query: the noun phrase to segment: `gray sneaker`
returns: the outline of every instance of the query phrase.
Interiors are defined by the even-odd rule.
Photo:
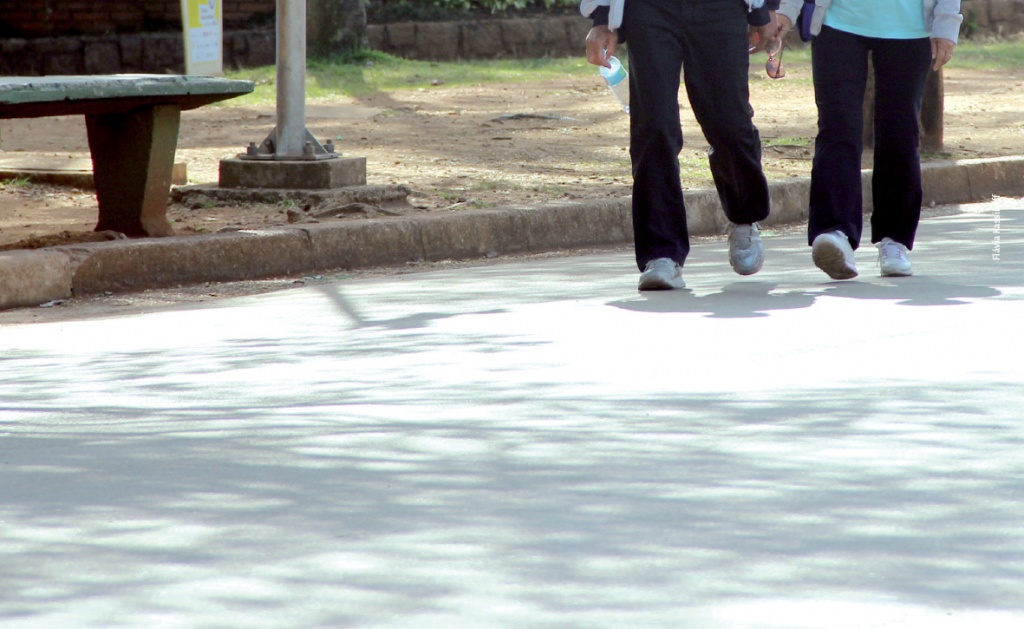
[[[670,258],[658,258],[647,263],[639,281],[638,290],[642,291],[651,290],[667,290],[681,288],[685,288],[685,283],[681,276],[681,266]]]
[[[878,261],[881,268],[881,275],[885,277],[900,277],[913,275],[907,248],[902,244],[887,237],[881,240],[877,245],[879,253]]]
[[[812,258],[815,265],[833,279],[841,280],[855,278],[858,274],[855,262],[854,252],[846,235],[841,231],[822,233],[815,238],[812,244]]]
[[[764,260],[763,244],[756,224],[742,224],[733,226],[728,239],[729,245],[729,262],[736,273],[742,275],[751,275],[756,273],[762,268]]]

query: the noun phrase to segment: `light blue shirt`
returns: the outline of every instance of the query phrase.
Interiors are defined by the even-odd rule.
[[[925,21],[923,0],[833,0],[825,16],[824,24],[835,29],[863,36],[887,39],[909,39],[929,37],[929,32]]]

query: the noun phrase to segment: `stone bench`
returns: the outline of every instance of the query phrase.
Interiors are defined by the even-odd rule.
[[[95,76],[0,77],[0,119],[45,117],[65,115],[84,115],[93,166],[93,177],[99,208],[97,231],[113,230],[131,236],[167,236],[173,234],[166,212],[180,121],[180,112],[253,92],[253,82],[211,77],[168,75],[102,75]]]

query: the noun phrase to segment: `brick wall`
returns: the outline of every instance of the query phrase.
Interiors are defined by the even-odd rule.
[[[523,58],[579,56],[588,27],[587,21],[576,16],[473,22],[439,22],[424,24],[403,24],[369,27],[368,41],[371,48],[410,58],[446,60],[490,57]],[[183,39],[179,31],[159,33],[130,33],[21,39],[0,39],[0,76],[74,75],[130,72],[153,73],[181,73],[184,69]],[[223,60],[226,68],[231,69],[271,65],[275,62],[275,32],[271,29],[225,31],[224,36]]]
[[[1024,32],[1024,0],[961,0],[961,13],[964,17],[962,33],[968,36],[977,35],[1003,35]]]
[[[575,16],[440,23],[411,23],[371,25],[368,30],[369,48],[408,58],[443,60],[490,57],[579,56],[588,26],[587,20]],[[0,76],[60,74],[101,74],[123,72],[181,73],[184,69],[184,55],[179,16],[175,26],[160,32],[123,32],[61,36],[9,37],[0,30]],[[230,28],[225,17],[224,65],[230,69],[269,65],[275,62],[275,37],[271,12],[269,28]],[[966,34],[1024,32],[1024,0],[963,0]],[[260,7],[276,6],[276,0],[224,1],[225,13],[229,6],[239,15],[251,20]],[[6,18],[31,13],[40,0],[0,0],[0,14]],[[120,0],[68,0],[61,5],[67,10],[79,3],[84,7],[98,4],[109,14],[112,6],[128,7]],[[171,8],[178,10],[177,2],[146,2],[144,20],[157,21],[156,9],[162,7],[164,20]],[[83,14],[101,10],[82,8]]]
[[[112,33],[137,33],[179,29],[181,24],[181,0],[0,0],[0,37],[30,38],[69,35],[94,35]],[[238,29],[260,24],[272,24],[277,0],[221,0],[225,29]]]
[[[0,38],[21,38],[52,37],[66,35],[97,35],[113,33],[134,33],[168,31],[180,28],[180,0],[0,0]],[[965,16],[965,31],[969,34],[1006,34],[1024,31],[1024,0],[962,0],[962,12]],[[222,5],[225,30],[240,30],[260,26],[272,26],[276,7],[276,0],[222,0]]]

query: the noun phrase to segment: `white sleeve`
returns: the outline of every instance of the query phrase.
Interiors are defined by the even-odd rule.
[[[622,22],[624,5],[627,0],[581,0],[581,13],[585,16],[589,17],[595,9],[602,6],[610,7],[608,27],[612,30],[616,30],[621,26]]]
[[[611,0],[581,0],[580,7],[580,11],[583,16],[589,17],[598,6],[610,6]]]
[[[947,39],[957,44],[960,29],[963,17],[960,13],[960,0],[942,0],[936,3],[932,18],[931,29],[931,36],[941,38]]]

